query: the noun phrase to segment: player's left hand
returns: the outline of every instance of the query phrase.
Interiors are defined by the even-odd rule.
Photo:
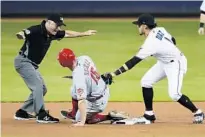
[[[98,32],[95,30],[87,30],[89,31],[85,31],[84,34],[85,36],[89,36],[94,35]]]
[[[198,31],[199,35],[204,35],[205,31],[204,33],[204,28],[200,27]]]
[[[86,125],[82,122],[78,122],[74,124],[71,126],[77,127]]]

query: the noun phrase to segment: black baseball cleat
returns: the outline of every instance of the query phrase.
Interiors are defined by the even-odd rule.
[[[148,120],[152,121],[153,124],[156,119],[155,115],[150,115],[144,114],[143,116]]]
[[[21,109],[17,110],[14,116],[14,119],[17,120],[29,120],[36,119],[36,116],[32,115]]]
[[[61,110],[60,115],[61,113],[61,116],[65,119],[70,119],[75,120],[75,116],[72,115],[72,111],[69,111]]]
[[[202,124],[204,119],[205,119],[204,113],[202,111],[201,113],[195,114],[194,115],[193,123],[196,124]]]
[[[41,110],[37,116],[36,120],[38,124],[39,123],[46,123],[44,124],[51,123],[59,123],[59,119],[57,118],[52,117],[51,115],[44,110]]]

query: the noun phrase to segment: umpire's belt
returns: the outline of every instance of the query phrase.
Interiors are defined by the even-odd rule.
[[[33,65],[35,69],[38,69],[38,65],[37,64],[33,62],[28,58],[29,59],[31,64]],[[19,56],[20,54],[23,58],[27,58],[27,57],[24,53],[23,51],[19,51]]]
[[[19,51],[19,55],[20,55],[25,58],[27,58],[27,57],[24,53],[23,51]]]

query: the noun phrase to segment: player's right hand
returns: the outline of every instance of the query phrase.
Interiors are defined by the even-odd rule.
[[[202,27],[200,27],[198,31],[199,35],[204,35],[204,28]]]

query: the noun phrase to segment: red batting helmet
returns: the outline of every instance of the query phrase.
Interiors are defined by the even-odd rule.
[[[73,66],[73,64],[74,62],[76,57],[75,56],[75,55],[72,50],[64,48],[64,49],[61,50],[58,55],[58,60],[61,65],[61,66],[70,68],[71,70]]]

